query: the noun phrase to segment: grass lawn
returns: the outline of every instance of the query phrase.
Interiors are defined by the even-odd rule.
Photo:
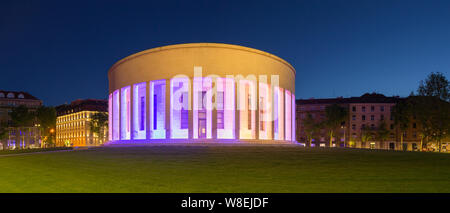
[[[279,146],[148,146],[146,147],[111,147],[72,151],[9,156],[0,156],[0,192],[450,192],[450,154],[346,149],[328,149]]]

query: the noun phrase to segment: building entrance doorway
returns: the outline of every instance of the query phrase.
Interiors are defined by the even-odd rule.
[[[206,138],[207,133],[206,130],[206,125],[207,127],[206,120],[206,112],[199,112],[198,114],[199,118],[198,123],[198,132],[199,138]]]

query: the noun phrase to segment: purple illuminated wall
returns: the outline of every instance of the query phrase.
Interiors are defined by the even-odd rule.
[[[296,103],[295,94],[291,94],[292,98],[292,110],[291,108],[292,112],[292,138],[291,136],[292,141],[296,141]]]
[[[221,115],[217,114],[217,121],[219,124],[219,119],[222,119],[223,124],[223,128],[220,128],[218,123],[217,132],[217,138],[222,139],[235,139],[235,90],[234,79],[230,78],[217,78],[217,82],[216,86],[217,88],[216,97],[217,113],[222,113]]]
[[[142,82],[144,83],[135,84],[133,87],[133,139],[146,139],[146,107],[147,103],[146,92],[146,82]]]
[[[272,86],[263,81],[244,79],[235,80],[234,78],[206,77],[196,77],[192,79],[185,77],[181,77],[168,80],[160,80],[138,83],[131,86],[127,86],[115,91],[109,95],[109,137],[111,141],[141,140],[149,143],[151,139],[249,139],[295,141],[295,95],[290,91],[277,86]],[[166,82],[170,82],[170,86],[166,88]],[[240,119],[235,119],[237,114]],[[236,128],[239,121],[239,129]]]
[[[193,81],[193,126],[192,124],[193,130],[193,139],[202,138],[208,138],[208,139],[212,138],[212,92],[213,94],[212,87],[212,79],[207,77],[201,78],[203,77],[196,77]]]
[[[291,109],[292,105],[291,103],[292,99],[291,98],[291,94],[289,90],[285,90],[285,140],[291,140],[292,135],[291,130],[292,132],[292,128],[291,121],[292,123],[291,116]]]
[[[120,132],[120,107],[119,96],[120,94],[119,90],[115,90],[113,93],[113,115],[112,129],[113,133],[113,140],[119,140]]]
[[[240,122],[240,132],[239,139],[256,139],[255,131],[256,125],[255,119],[256,105],[256,82],[251,80],[239,80],[239,108],[240,114],[239,112]]]
[[[150,134],[152,139],[166,139],[166,130],[165,126],[166,122],[165,123],[166,115],[166,80],[158,80],[150,82],[150,107]]]
[[[121,124],[120,139],[123,140],[128,140],[130,139],[131,125],[131,118],[130,114],[131,110],[130,95],[130,86],[128,86],[122,88],[120,98],[121,96],[120,107],[120,118]]]
[[[259,121],[259,139],[271,139],[272,132],[271,121],[271,113],[272,109],[271,104],[271,100],[270,87],[265,83],[260,82],[259,85],[259,107],[258,111]]]
[[[112,116],[113,118],[113,109],[112,111],[113,103],[113,95],[111,94],[109,94],[108,107],[108,124],[109,122],[108,129],[108,140],[113,140],[112,134],[113,132],[112,127],[113,127],[112,123],[113,121]]]
[[[186,122],[188,122],[188,118],[187,114],[189,109],[189,102],[190,82],[189,78],[173,78],[171,80],[170,105],[171,103],[170,112],[170,135],[172,139],[187,139],[189,135],[189,130],[186,125]]]

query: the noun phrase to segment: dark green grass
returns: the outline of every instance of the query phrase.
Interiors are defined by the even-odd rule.
[[[0,157],[1,155],[16,154],[30,153],[39,152],[58,151],[65,150],[71,150],[74,148],[70,147],[56,147],[54,148],[42,148],[24,149],[6,150],[0,150]]]
[[[450,192],[450,154],[361,150],[351,149],[330,149],[264,146],[255,147],[243,146],[212,146],[208,147],[190,146],[156,146],[152,147],[129,147],[99,148],[67,152],[60,152],[15,156],[0,157],[0,192]]]

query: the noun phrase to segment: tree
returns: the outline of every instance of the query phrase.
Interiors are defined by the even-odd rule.
[[[36,112],[36,116],[38,121],[41,134],[42,139],[43,138],[42,142],[47,146],[52,145],[55,140],[53,132],[55,131],[56,125],[56,111],[54,107],[50,107],[42,106],[38,108]]]
[[[431,140],[437,143],[438,151],[441,151],[441,140],[447,137],[450,130],[450,103],[433,96],[416,96],[414,97],[410,97],[411,104],[413,112],[417,119],[421,123],[423,137]]]
[[[419,88],[417,90],[419,96],[428,96],[437,97],[442,100],[446,101],[450,101],[450,87],[449,82],[443,74],[439,72],[436,73],[432,72],[432,73],[428,75],[426,80],[424,81],[426,82],[422,81],[421,80]]]
[[[370,141],[372,138],[372,130],[368,127],[367,126],[363,126],[361,129],[361,146],[364,147],[365,147],[366,142]]]
[[[104,140],[104,133],[108,126],[108,114],[105,112],[99,112],[95,113],[91,116],[90,129],[92,133],[96,133],[97,134],[100,141],[103,142]]]
[[[324,126],[327,127],[330,139],[330,147],[332,147],[332,140],[336,129],[341,127],[342,123],[344,123],[347,121],[348,113],[347,109],[338,105],[339,104],[334,104],[327,106],[325,109],[326,115],[326,119],[324,122]]]
[[[303,122],[304,127],[307,138],[308,143],[307,145],[308,147],[311,146],[313,135],[318,132],[321,128],[321,126],[319,122],[316,122],[310,113],[307,113],[306,117]]]
[[[376,134],[378,139],[380,142],[380,146],[383,147],[384,147],[384,141],[388,139],[389,137],[390,131],[387,129],[386,124],[384,121],[380,123],[376,130]]]
[[[1,144],[2,142],[3,150],[6,150],[8,147],[8,141],[7,143],[6,139],[8,136],[9,130],[8,132],[8,127],[6,123],[7,122],[1,122],[0,125],[0,142]]]
[[[16,130],[16,137],[15,145],[18,149],[22,148],[20,145],[20,134],[25,135],[27,130],[27,127],[29,127],[33,126],[33,122],[35,118],[34,114],[28,110],[28,108],[23,105],[19,106],[11,110],[10,115],[12,122],[14,128],[15,126]],[[22,146],[26,147],[28,146],[27,142],[23,139],[22,140]],[[23,135],[22,138],[24,137]]]
[[[421,124],[423,137],[424,137],[436,142],[438,147],[438,151],[441,152],[441,143],[442,139],[448,137],[448,133],[450,130],[449,123],[450,117],[450,86],[448,81],[444,75],[438,72],[439,73],[431,73],[425,80],[421,82],[417,91],[419,96],[412,96],[409,98],[413,113],[417,117]]]
[[[404,100],[399,101],[393,108],[392,114],[394,119],[394,124],[400,132],[400,139],[401,147],[403,147],[403,136],[407,129],[410,122],[410,119],[412,115],[411,109],[412,110],[410,105],[408,99],[404,99]]]

